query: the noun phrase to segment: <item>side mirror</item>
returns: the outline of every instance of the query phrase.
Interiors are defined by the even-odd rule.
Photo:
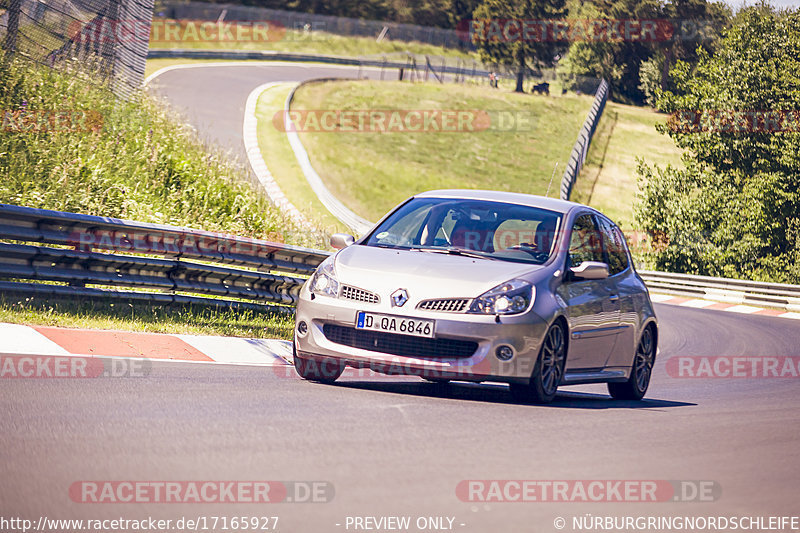
[[[338,249],[342,249],[353,244],[355,242],[355,238],[351,235],[342,233],[336,233],[330,236],[330,244],[333,248]]]
[[[609,274],[608,265],[605,263],[593,261],[583,261],[579,266],[570,268],[570,271],[574,279],[579,280],[599,280],[608,278]]]

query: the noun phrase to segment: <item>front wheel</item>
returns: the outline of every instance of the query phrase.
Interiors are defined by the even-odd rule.
[[[326,383],[332,383],[344,372],[344,365],[340,362],[330,358],[318,359],[305,358],[298,355],[295,348],[293,354],[294,365],[297,372],[303,379]]]
[[[631,375],[627,381],[620,383],[608,383],[608,389],[612,398],[622,400],[641,400],[644,396],[648,388],[651,376],[656,353],[656,340],[652,326],[647,326],[643,332],[640,340],[638,344],[631,371]]]
[[[515,400],[525,402],[542,403],[550,403],[554,399],[564,373],[566,357],[566,344],[564,328],[560,323],[555,323],[547,331],[529,384],[510,384],[510,390]]]

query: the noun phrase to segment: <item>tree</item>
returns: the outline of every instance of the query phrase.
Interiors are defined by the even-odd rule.
[[[658,29],[653,40],[645,33],[645,39],[613,38],[599,38],[575,41],[571,43],[567,57],[568,74],[573,75],[604,78],[611,84],[611,95],[615,100],[639,104],[645,101],[645,95],[640,87],[643,81],[650,82],[649,71],[646,75],[647,80],[643,80],[640,73],[641,64],[656,56],[661,66],[661,88],[667,88],[668,82],[666,74],[674,61],[680,59],[695,63],[697,58],[696,51],[698,47],[711,50],[719,32],[728,23],[729,13],[725,7],[702,0],[593,0],[579,5],[575,10],[579,19],[605,20],[612,22],[636,21],[655,23]]]
[[[677,90],[663,92],[658,100],[658,108],[672,114],[667,126],[662,127],[684,151],[685,168],[639,166],[641,198],[636,211],[636,219],[644,231],[661,236],[664,244],[651,256],[657,268],[672,271],[800,283],[800,92],[797,81],[800,70],[800,11],[775,11],[764,4],[739,12],[731,28],[724,32],[714,53],[699,50],[696,68],[679,60],[670,72]]]
[[[471,19],[474,11],[480,4],[480,0],[449,0],[449,6],[448,13],[450,20],[450,27],[458,29],[462,29],[467,22]]]
[[[658,96],[662,90],[674,90],[674,87],[670,87],[666,86],[666,82],[663,78],[662,73],[665,67],[665,58],[663,54],[657,54],[647,60],[642,62],[639,69],[640,83],[638,88],[642,91],[646,104],[652,107],[656,107]]]
[[[553,38],[551,21],[560,21],[567,16],[566,0],[523,0],[519,1],[499,0],[485,0],[473,13],[472,40],[477,46],[484,62],[501,64],[514,70],[516,75],[516,92],[524,92],[523,87],[524,75],[530,68],[537,69],[554,65],[558,58],[566,49],[566,42]]]

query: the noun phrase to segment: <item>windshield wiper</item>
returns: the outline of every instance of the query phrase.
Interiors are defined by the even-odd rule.
[[[415,247],[410,250],[445,254],[476,258],[497,260],[497,258],[493,257],[487,253],[468,250],[460,248],[450,248],[428,247]]]

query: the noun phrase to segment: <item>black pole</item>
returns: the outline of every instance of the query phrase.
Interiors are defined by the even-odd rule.
[[[11,0],[8,12],[8,23],[6,36],[3,43],[3,48],[10,52],[15,52],[17,47],[17,38],[19,27],[19,21],[21,9],[21,0]]]

